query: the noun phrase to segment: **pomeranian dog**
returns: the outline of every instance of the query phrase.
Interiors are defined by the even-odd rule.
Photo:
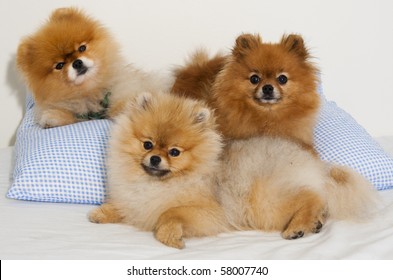
[[[227,144],[224,150],[218,180],[219,184],[218,191],[220,203],[224,209],[229,224],[236,229],[247,230],[281,231],[284,238],[295,239],[309,233],[316,233],[320,231],[327,218],[355,220],[365,218],[371,213],[378,199],[377,193],[368,181],[355,171],[345,166],[331,165],[320,160],[314,148],[313,133],[320,106],[320,99],[317,92],[318,78],[318,70],[310,60],[310,56],[301,36],[292,34],[283,36],[279,44],[263,43],[259,35],[243,34],[237,38],[231,54],[227,55],[218,55],[212,58],[203,50],[197,51],[186,65],[175,70],[175,82],[171,90],[173,94],[204,100],[215,110],[219,129],[227,140]]]
[[[152,79],[145,73],[126,64],[125,59],[121,56],[119,46],[110,33],[101,23],[87,15],[81,10],[72,7],[56,9],[45,23],[33,34],[22,39],[17,51],[17,66],[33,94],[37,108],[36,115],[38,124],[43,127],[53,127],[71,124],[82,120],[115,116],[123,110],[123,101],[133,92],[137,92],[141,90],[152,90],[158,83],[157,79]]]
[[[378,194],[371,184],[362,176],[355,171],[347,167],[331,165],[319,159],[295,142],[279,137],[263,136],[231,141],[226,146],[223,155],[221,170],[218,176],[219,180],[219,200],[224,209],[229,224],[237,230],[249,230],[280,231],[284,239],[296,239],[310,233],[318,233],[328,217],[332,219],[356,221],[366,220],[372,216],[378,201]]]
[[[309,53],[301,36],[292,34],[283,36],[279,44],[263,43],[259,35],[243,34],[237,38],[231,54],[227,55],[218,55],[210,59],[207,53],[202,50],[197,51],[186,65],[175,70],[175,81],[171,90],[172,93],[186,96],[207,101],[212,108],[216,109],[216,113],[219,129],[227,139],[246,139],[250,137],[261,135],[278,136],[290,139],[315,153],[313,141],[313,133],[320,105],[320,99],[317,92],[318,76],[318,71],[311,61]]]
[[[169,246],[182,249],[184,245],[183,238],[212,235],[229,230],[222,209],[216,199],[216,184],[213,176],[219,167],[219,158],[222,148],[221,136],[217,133],[214,115],[202,102],[175,96],[168,93],[141,93],[124,113],[116,117],[109,144],[107,167],[109,193],[107,201],[89,214],[90,221],[97,223],[125,223],[146,231],[153,231],[156,239]]]
[[[166,93],[141,93],[115,121],[110,137],[107,165],[108,184],[109,188],[106,202],[88,214],[90,221],[96,223],[125,223],[146,231],[153,231],[156,239],[166,245],[176,248],[184,248],[184,238],[207,236],[234,230],[249,230],[280,231],[285,239],[295,239],[310,233],[318,233],[328,217],[336,219],[358,220],[368,217],[377,201],[377,194],[368,181],[350,168],[326,164],[299,144],[284,138],[267,136],[255,137],[244,140],[228,141],[224,149],[220,135],[217,131],[213,113],[203,102]]]

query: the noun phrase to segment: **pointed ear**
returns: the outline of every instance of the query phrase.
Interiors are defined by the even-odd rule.
[[[241,34],[236,40],[236,42],[232,52],[233,55],[240,57],[245,55],[246,54],[250,51],[257,48],[262,42],[262,41],[259,35],[245,34]]]
[[[139,94],[138,94],[135,100],[135,104],[134,102],[136,108],[145,110],[147,107],[152,101],[153,97],[151,93],[149,92],[143,92]]]
[[[204,107],[199,107],[194,114],[194,123],[206,123],[211,117],[211,112],[208,108]]]
[[[284,35],[281,40],[280,44],[285,47],[287,51],[292,52],[296,54],[300,57],[304,59],[307,59],[309,55],[307,48],[305,46],[303,38],[299,35],[293,34],[289,34],[291,35]]]
[[[25,38],[19,45],[17,50],[17,54],[16,58],[17,66],[21,71],[26,72],[27,72],[30,66],[33,62],[34,56],[34,48],[33,44],[29,38]]]
[[[50,17],[50,21],[54,21],[61,20],[71,17],[73,14],[80,13],[80,12],[77,8],[71,7],[64,8],[66,7],[62,8],[59,8],[53,11]]]

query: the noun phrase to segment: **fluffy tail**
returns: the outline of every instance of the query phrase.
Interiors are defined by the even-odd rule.
[[[216,76],[220,72],[224,65],[226,57],[219,54],[210,59],[208,54],[205,50],[201,49],[194,53],[186,63],[185,65],[174,70],[175,82],[170,92],[180,95],[196,99],[209,100],[211,95],[211,88]]]
[[[336,219],[340,219],[360,221],[370,218],[376,212],[379,199],[379,194],[369,181],[356,171],[346,166],[333,165],[329,167],[328,176],[327,193],[329,212],[330,217]]]

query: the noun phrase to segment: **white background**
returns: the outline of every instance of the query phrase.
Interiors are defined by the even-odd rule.
[[[391,260],[348,260],[344,261],[336,260],[320,260],[311,262],[306,260],[213,260],[133,260],[121,261],[107,260],[85,261],[11,261],[7,260],[2,262],[2,276],[7,280],[29,279],[34,280],[53,280],[86,279],[105,280],[109,279],[124,280],[134,279],[173,280],[201,279],[206,280],[244,279],[269,280],[294,279],[311,280],[316,278],[320,280],[343,279],[373,279],[384,280],[391,279]],[[132,276],[128,275],[128,269],[137,268],[142,270],[146,268],[157,269],[178,269],[182,271],[183,265],[190,274],[192,269],[210,269],[213,274],[200,276],[185,275],[167,276]],[[224,271],[228,267],[232,268],[243,267],[268,267],[268,275],[221,275],[221,267]]]
[[[15,69],[15,54],[20,38],[35,31],[55,8],[72,5],[82,7],[91,15],[100,20],[113,31],[129,61],[146,70],[168,71],[174,66],[182,63],[188,54],[198,47],[205,46],[213,53],[220,51],[229,51],[236,37],[243,32],[260,33],[264,41],[278,41],[283,33],[297,33],[302,34],[322,72],[322,78],[325,95],[347,111],[374,136],[393,135],[393,113],[391,108],[393,101],[393,1],[389,0],[295,0],[197,0],[117,0],[103,1],[91,0],[81,1],[40,0],[32,1],[24,0],[0,1],[0,107],[0,148],[14,144],[16,130],[23,116],[24,96],[25,88]]]

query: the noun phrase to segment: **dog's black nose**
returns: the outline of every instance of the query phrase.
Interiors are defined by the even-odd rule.
[[[268,84],[267,84],[263,86],[262,89],[262,90],[264,94],[269,96],[273,96],[274,88],[272,85]]]
[[[77,59],[72,63],[72,67],[76,70],[78,75],[82,75],[86,73],[88,69],[84,64],[82,60],[78,59]]]
[[[77,70],[82,68],[83,66],[83,61],[79,59],[75,60],[72,64],[72,67]]]
[[[159,163],[160,165],[161,160],[162,159],[158,156],[155,155],[151,157],[150,160],[150,164],[154,167],[158,167]]]

